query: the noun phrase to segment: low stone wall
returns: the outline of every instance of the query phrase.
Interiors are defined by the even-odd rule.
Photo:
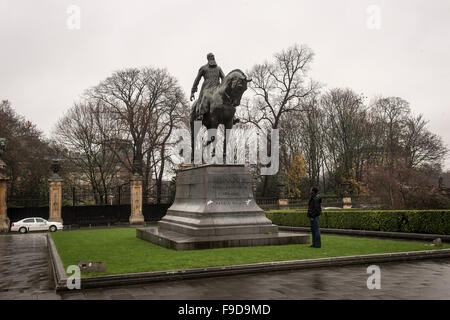
[[[394,239],[415,240],[421,241],[422,240],[427,241],[431,241],[437,238],[441,238],[442,242],[450,242],[450,235],[430,234],[411,233],[399,232],[392,232],[374,231],[360,230],[340,229],[320,228],[321,233],[328,234],[346,235],[353,236],[373,237]],[[280,231],[281,230],[297,232],[309,232],[311,227],[301,227],[279,226]]]

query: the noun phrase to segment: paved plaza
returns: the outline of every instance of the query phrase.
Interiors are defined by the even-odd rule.
[[[365,265],[265,273],[156,283],[143,285],[98,289],[78,290],[56,294],[52,288],[52,277],[50,271],[45,234],[11,235],[0,235],[0,299],[200,299],[323,299],[450,299],[450,259],[444,259],[397,263],[388,263],[380,264],[381,272],[381,290],[369,290],[366,284],[368,276]]]

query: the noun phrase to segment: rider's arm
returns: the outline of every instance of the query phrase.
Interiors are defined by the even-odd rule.
[[[221,80],[221,82],[224,80],[225,76],[221,68],[219,67],[220,68],[219,71],[219,76]]]
[[[203,67],[199,69],[197,77],[196,77],[192,88],[191,93],[192,94],[196,92],[197,92],[198,88],[198,85],[203,75]]]

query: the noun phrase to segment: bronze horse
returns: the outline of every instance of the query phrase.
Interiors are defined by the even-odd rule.
[[[194,123],[197,118],[197,109],[205,110],[205,114],[203,115],[202,124],[208,129],[217,129],[220,124],[224,125],[225,129],[232,129],[233,125],[240,121],[234,118],[237,106],[239,106],[243,94],[247,89],[247,83],[252,81],[251,79],[247,79],[246,75],[239,69],[235,69],[226,76],[221,84],[214,88],[208,89],[204,92],[201,101],[197,100],[193,103],[192,110],[190,116],[191,140],[191,145],[192,151],[191,160],[194,161],[194,149],[195,145],[194,140]],[[206,145],[211,144],[215,139],[209,136]],[[226,146],[226,137],[225,135],[224,144],[224,158],[225,160]],[[215,155],[215,147],[212,154]]]

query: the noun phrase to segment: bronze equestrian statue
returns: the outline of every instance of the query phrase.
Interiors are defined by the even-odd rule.
[[[233,125],[240,121],[234,118],[237,106],[239,106],[243,94],[247,89],[247,84],[253,80],[247,79],[246,75],[239,69],[233,70],[220,82],[222,72],[215,62],[214,55],[209,54],[208,59],[209,63],[201,68],[194,84],[191,94],[191,102],[194,98],[194,94],[199,81],[202,76],[205,78],[199,98],[193,103],[190,116],[191,142],[192,151],[191,160],[194,161],[194,121],[199,120],[208,129],[217,129],[219,124],[223,124],[226,129],[232,129]],[[214,137],[208,138],[207,145],[214,142]],[[226,149],[226,136],[224,142],[224,160]],[[206,68],[213,68],[213,71]]]

